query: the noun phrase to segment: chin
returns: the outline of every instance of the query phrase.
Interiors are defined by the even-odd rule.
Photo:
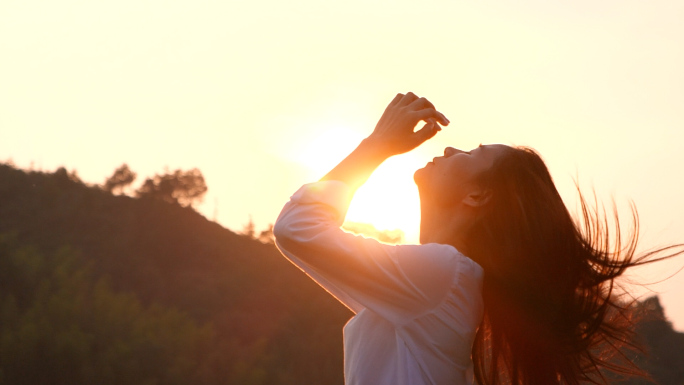
[[[424,179],[426,171],[427,166],[426,166],[415,171],[413,177],[415,183],[420,186],[421,183]]]
[[[428,176],[426,171],[425,168],[422,168],[417,170],[414,174],[413,178],[416,185],[418,189],[419,195],[421,196],[425,195],[426,190],[428,190],[427,186]]]

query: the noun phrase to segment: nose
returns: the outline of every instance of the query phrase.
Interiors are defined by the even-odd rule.
[[[444,155],[445,157],[449,157],[449,156],[461,153],[465,153],[465,151],[460,150],[453,147],[446,147],[444,151]]]

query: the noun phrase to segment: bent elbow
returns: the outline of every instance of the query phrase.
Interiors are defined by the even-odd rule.
[[[273,228],[273,235],[275,240],[277,244],[284,245],[292,244],[301,238],[301,225],[290,216],[280,216],[276,221]]]
[[[282,220],[278,219],[274,225],[273,230],[273,234],[276,246],[283,252],[286,250],[292,252],[297,249],[301,242],[301,238],[296,230],[296,226],[292,223],[286,220]]]
[[[281,242],[287,239],[292,238],[292,232],[288,225],[288,223],[280,218],[274,223],[273,231],[273,235],[276,241]]]
[[[295,216],[286,216],[278,218],[273,228],[273,233],[276,244],[288,249],[294,249],[299,248],[302,244],[306,244],[319,241],[325,237],[324,233],[328,227],[325,223],[313,220],[304,220]]]

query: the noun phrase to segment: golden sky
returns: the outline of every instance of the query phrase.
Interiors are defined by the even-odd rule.
[[[586,193],[594,189],[601,200],[609,204],[612,195],[623,211],[631,198],[640,212],[644,249],[684,240],[684,191],[682,137],[684,122],[684,2],[623,0],[552,2],[538,0],[465,2],[456,0],[424,1],[170,1],[166,0],[66,1],[3,0],[0,4],[0,160],[12,159],[18,166],[52,171],[60,166],[76,171],[88,183],[100,183],[125,161],[142,179],[168,169],[199,167],[207,179],[209,192],[199,211],[238,232],[252,215],[258,230],[272,223],[289,195],[302,184],[319,178],[369,133],[388,102],[398,92],[413,91],[432,100],[453,124],[413,153],[393,158],[377,172],[354,202],[348,218],[389,229],[402,228],[411,242],[417,239],[418,205],[411,174],[448,145],[468,149],[485,142],[533,146],[543,155],[571,211],[575,208],[574,178]],[[684,272],[652,289],[659,293],[667,313],[679,330],[684,330]],[[657,280],[684,266],[684,257],[640,273],[639,280]]]

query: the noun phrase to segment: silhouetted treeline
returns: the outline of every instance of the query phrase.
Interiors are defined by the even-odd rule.
[[[165,383],[194,384],[342,384],[341,328],[351,314],[282,258],[272,244],[265,244],[232,232],[208,220],[190,208],[158,199],[115,196],[100,188],[87,186],[63,169],[55,173],[25,172],[0,164],[0,233],[2,237],[0,275],[0,334],[15,337],[0,340],[0,383],[7,384],[120,384]],[[27,329],[26,340],[17,341],[19,326]],[[81,293],[82,299],[67,300],[73,292]],[[158,335],[144,329],[144,325],[154,325]],[[51,311],[36,313],[39,307],[49,307]],[[112,300],[120,305],[97,305]],[[67,357],[71,365],[60,365]],[[101,315],[104,308],[112,311]]]
[[[684,333],[679,333],[673,330],[670,322],[666,320],[663,309],[657,297],[651,297],[638,304],[635,309],[637,319],[636,330],[639,342],[644,351],[634,361],[637,365],[649,373],[655,383],[665,385],[684,384]],[[631,379],[620,384],[641,385],[654,383],[643,379]]]
[[[237,384],[241,385],[342,384],[342,327],[352,314],[280,256],[274,246],[228,230],[204,218],[192,209],[148,194],[138,198],[111,195],[113,190],[121,191],[133,173],[125,169],[105,187],[88,186],[63,169],[50,173],[20,171],[8,165],[0,165],[0,384]],[[645,317],[638,330],[652,354],[638,362],[662,384],[684,384],[684,335],[673,331],[655,299],[642,305],[654,317]],[[164,176],[148,179],[162,184]]]

